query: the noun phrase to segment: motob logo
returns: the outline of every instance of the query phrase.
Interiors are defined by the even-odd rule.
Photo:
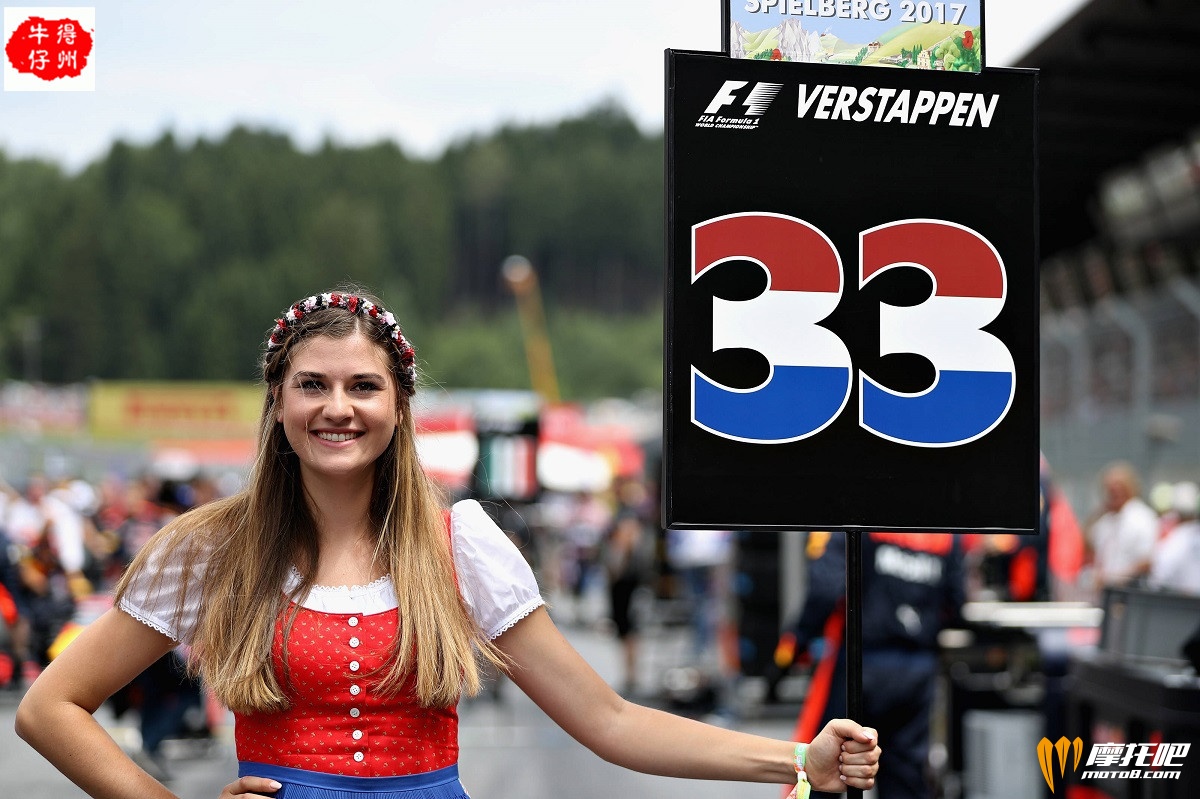
[[[1073,759],[1071,765],[1072,772],[1078,769],[1082,754],[1083,742],[1078,736],[1071,742],[1064,736],[1052,744],[1048,738],[1043,737],[1037,746],[1038,759],[1042,774],[1053,794],[1055,790],[1054,777],[1054,766],[1057,759],[1059,777],[1065,777],[1069,754],[1073,753]]]

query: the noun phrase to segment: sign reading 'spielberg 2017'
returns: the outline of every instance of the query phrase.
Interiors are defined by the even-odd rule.
[[[745,529],[856,529],[1036,532],[1038,463],[1036,237],[1036,72],[989,69],[975,75],[732,59],[721,55],[668,51],[668,227],[665,520],[669,526]]]
[[[978,72],[983,68],[983,0],[947,2],[940,0],[729,0],[724,14],[728,30],[728,53],[732,58],[955,71]]]

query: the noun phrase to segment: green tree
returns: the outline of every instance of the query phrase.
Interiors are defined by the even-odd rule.
[[[58,287],[48,280],[48,265],[55,256],[53,250],[61,233],[62,219],[68,200],[70,183],[57,166],[38,160],[11,161],[0,150],[0,298],[6,311],[0,318],[0,377],[45,376],[44,341],[50,330],[50,308],[60,305],[60,295],[55,293]],[[42,345],[35,340],[41,335]]]
[[[510,126],[459,141],[435,159],[414,159],[390,142],[347,148],[328,141],[306,153],[277,131],[237,127],[220,137],[184,142],[168,132],[145,146],[117,140],[104,155],[75,175],[43,161],[0,158],[0,297],[7,312],[0,320],[0,377],[34,376],[57,382],[97,378],[242,379],[255,375],[262,338],[284,304],[310,292],[349,282],[363,284],[382,295],[405,324],[436,379],[460,387],[525,387],[529,382],[514,304],[499,275],[500,263],[513,252],[528,256],[538,271],[564,394],[571,398],[652,387],[661,383],[661,311],[663,247],[663,136],[643,134],[619,105],[606,102],[576,117],[544,125]]]

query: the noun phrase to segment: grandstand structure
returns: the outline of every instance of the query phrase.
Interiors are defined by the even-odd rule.
[[[1043,451],[1060,483],[1081,514],[1096,506],[1096,474],[1109,461],[1120,457],[1134,463],[1146,482],[1200,478],[1200,4],[1192,0],[1091,0],[1017,63],[1040,70],[1040,323],[1041,436]]]

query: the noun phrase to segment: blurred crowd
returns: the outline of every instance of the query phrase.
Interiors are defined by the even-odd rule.
[[[485,503],[530,559],[546,591],[560,599],[560,621],[588,624],[607,620],[626,649],[633,683],[636,634],[647,607],[636,608],[638,596],[677,601],[694,633],[694,650],[698,658],[713,649],[721,594],[728,584],[721,576],[735,558],[735,534],[729,531],[663,531],[659,525],[657,486],[651,481],[624,477],[603,491],[543,492],[536,503],[521,506],[501,501]],[[202,475],[180,480],[146,474],[126,479],[111,476],[95,484],[76,478],[51,479],[33,472],[15,485],[0,482],[0,616],[5,626],[0,648],[0,685],[31,679],[49,660],[53,642],[84,598],[107,595],[141,545],[173,516],[223,494],[215,481]],[[1043,469],[1041,537],[963,536],[965,597],[1008,601],[1082,599],[1098,602],[1103,588],[1131,586],[1200,595],[1200,487],[1192,480],[1156,484],[1145,491],[1133,465],[1114,461],[1097,476],[1097,506],[1078,518]],[[600,619],[586,601],[589,595],[607,595],[608,610]]]
[[[170,519],[191,507],[217,497],[216,484],[200,476],[187,481],[166,480],[149,475],[127,480],[111,477],[96,485],[81,479],[51,479],[33,472],[18,486],[0,483],[0,608],[5,609],[6,651],[0,652],[0,684],[32,680],[51,659],[55,640],[88,598],[108,595],[139,548]]]
[[[1037,538],[999,535],[965,536],[968,569],[966,573],[968,599],[1012,601],[1083,601],[1101,605],[1106,588],[1129,588],[1200,596],[1200,485],[1193,479],[1157,483],[1147,492],[1135,467],[1127,461],[1112,461],[1098,473],[1095,484],[1096,504],[1079,516],[1056,487],[1043,463],[1040,534]]]
[[[930,629],[956,623],[963,601],[992,600],[1005,602],[1083,600],[1099,604],[1107,587],[1133,587],[1200,596],[1200,487],[1192,480],[1156,484],[1146,491],[1132,465],[1116,461],[1097,474],[1097,506],[1078,516],[1056,488],[1044,463],[1041,488],[1041,536],[982,535],[936,536],[954,547],[920,537],[881,533],[868,541],[872,569],[883,569],[864,593],[900,592],[883,598],[884,615],[869,625],[887,651],[936,648]],[[682,664],[718,684],[738,669],[736,590],[739,533],[720,530],[665,531],[659,524],[660,498],[654,481],[621,477],[603,491],[542,492],[535,502],[521,504],[494,498],[483,503],[529,559],[560,623],[607,631],[619,647],[622,667],[620,690],[628,696],[670,690],[662,674],[649,686],[640,637],[650,623],[675,625],[688,636],[688,645],[676,653]],[[183,480],[144,475],[127,479],[111,477],[94,484],[81,479],[55,479],[34,473],[11,485],[0,483],[0,688],[20,689],[34,679],[80,626],[109,606],[112,589],[137,551],[171,518],[224,493],[215,481],[200,475]],[[809,577],[807,616],[780,618],[781,635],[775,660],[785,671],[796,665],[810,669],[817,686],[822,641],[831,657],[838,646],[828,647],[844,566],[825,557],[829,534],[808,533],[804,567]],[[114,700],[114,710],[139,709],[147,768],[164,765],[150,758],[163,737],[177,733],[182,712],[200,705],[200,692],[184,675],[175,656]],[[924,684],[932,664],[928,655],[910,664],[916,683]],[[823,564],[829,564],[828,595],[818,602]],[[894,659],[884,661],[889,681],[902,671]],[[815,659],[802,650],[814,644]]]
[[[1126,462],[1115,462],[1106,467],[1101,476],[1103,502],[1088,522],[1091,576],[1095,588],[1138,586],[1200,596],[1200,486],[1193,480],[1155,484],[1145,499],[1140,478],[1134,467]]]
[[[128,564],[150,537],[181,512],[216,498],[221,493],[215,481],[199,475],[186,480],[168,479],[149,473],[128,480],[112,476],[96,484],[77,478],[52,478],[32,472],[18,486],[0,483],[0,689],[19,690],[30,684],[81,628],[111,606],[111,592]],[[168,737],[203,737],[209,733],[200,685],[185,674],[182,654],[171,652],[110,699],[109,707],[118,718],[131,709],[136,711],[141,741],[133,755],[147,770],[161,778],[169,777],[158,749]]]

